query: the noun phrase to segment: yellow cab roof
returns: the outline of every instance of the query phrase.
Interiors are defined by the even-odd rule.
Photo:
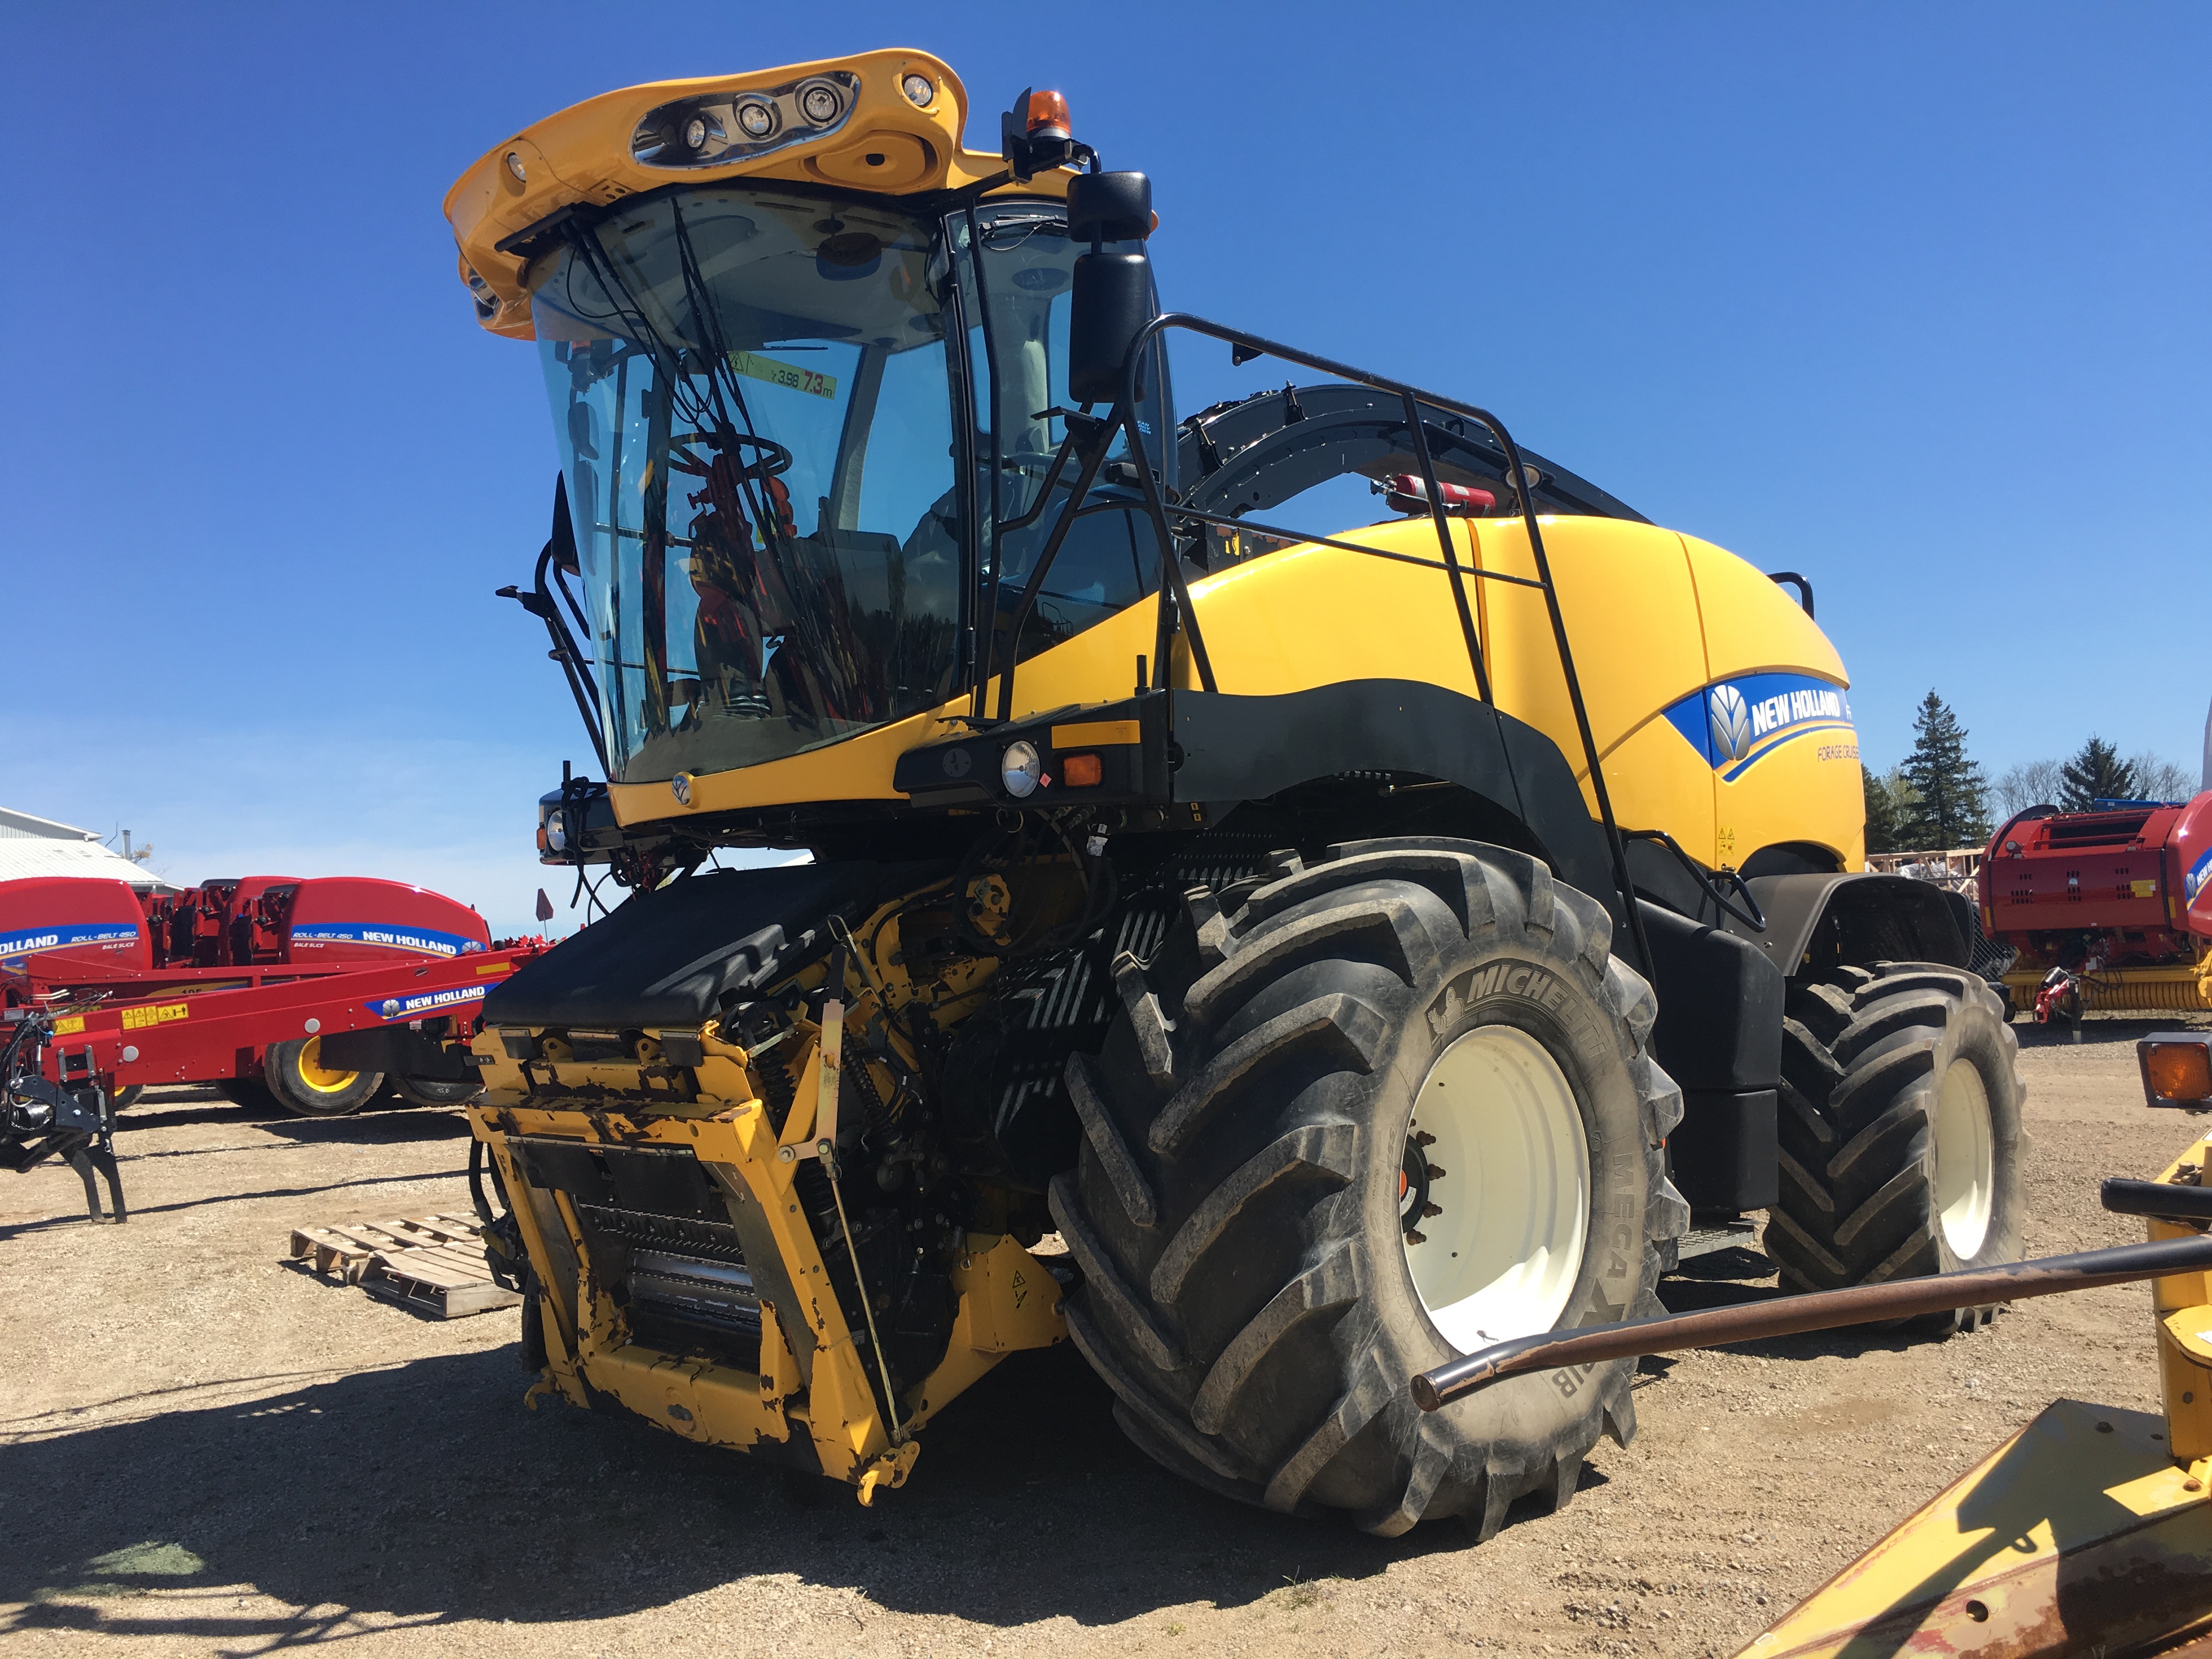
[[[462,280],[477,274],[479,298],[495,306],[481,321],[489,331],[511,337],[533,338],[521,252],[500,252],[499,244],[573,205],[606,206],[627,196],[675,185],[757,178],[840,185],[901,196],[970,186],[1002,172],[1001,156],[961,148],[969,102],[963,86],[947,65],[924,52],[891,49],[738,75],[653,82],[602,94],[538,121],[487,150],[453,185],[442,204],[459,245]],[[633,138],[645,116],[673,101],[748,91],[788,88],[813,76],[833,76],[851,91],[850,108],[818,137],[791,136],[768,152],[724,165],[654,162],[633,156]],[[1063,197],[1071,174],[1054,169],[1018,187],[1026,193]],[[910,75],[928,79],[936,93],[927,106],[918,106],[902,88]]]

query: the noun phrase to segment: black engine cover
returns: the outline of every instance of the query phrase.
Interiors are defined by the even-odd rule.
[[[525,966],[486,995],[483,1016],[487,1024],[596,1030],[697,1025],[723,1012],[766,980],[827,949],[826,919],[834,911],[853,922],[884,897],[925,886],[951,872],[950,864],[853,862],[696,873],[663,888],[635,895],[607,916]]]

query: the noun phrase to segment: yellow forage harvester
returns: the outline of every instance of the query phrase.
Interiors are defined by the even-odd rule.
[[[1658,1277],[1687,1256],[1764,1236],[1791,1287],[1817,1291],[2011,1261],[2020,1251],[2021,1090],[2001,997],[1968,968],[1972,916],[1933,886],[1863,872],[1863,792],[1846,672],[1814,621],[1812,586],[1651,522],[1468,403],[1158,306],[1148,178],[1105,167],[1056,94],[1024,94],[978,151],[960,81],[927,53],[895,51],[610,92],[495,143],[447,197],[464,280],[485,330],[534,345],[561,461],[551,532],[519,599],[546,627],[595,757],[539,803],[539,856],[621,903],[492,992],[471,1056],[486,1088],[472,1115],[505,1194],[541,1389],[875,1493],[907,1478],[930,1421],[1006,1354],[1071,1339],[1115,1392],[1121,1426],[1150,1457],[1218,1493],[1392,1534],[1450,1516],[1486,1537],[1526,1493],[1565,1504],[1595,1438],[1634,1434],[1630,1359],[1515,1379],[1432,1413],[1408,1395],[1413,1376],[1485,1343],[1650,1313]],[[1167,344],[1286,365],[1291,384],[1189,414],[1175,408]],[[1358,478],[1381,495],[1369,523],[1310,526]]]

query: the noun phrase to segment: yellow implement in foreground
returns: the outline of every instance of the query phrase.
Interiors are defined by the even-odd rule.
[[[2212,1516],[2205,1486],[2212,1476],[2212,1278],[2199,1270],[2152,1280],[2164,1416],[2060,1399],[1948,1490],[1742,1650],[1738,1659],[1863,1659],[1905,1651],[2012,1659],[2045,1656],[2151,1654],[2212,1628]],[[2209,1136],[2167,1168],[2160,1182],[2196,1188],[2212,1147]],[[2197,1227],[2154,1218],[2146,1224],[2152,1241],[2198,1237]]]

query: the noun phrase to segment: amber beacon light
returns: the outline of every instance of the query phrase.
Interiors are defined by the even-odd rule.
[[[1036,90],[1030,94],[1025,120],[1028,132],[1031,138],[1063,141],[1071,137],[1072,126],[1068,106],[1065,95],[1056,90]]]

